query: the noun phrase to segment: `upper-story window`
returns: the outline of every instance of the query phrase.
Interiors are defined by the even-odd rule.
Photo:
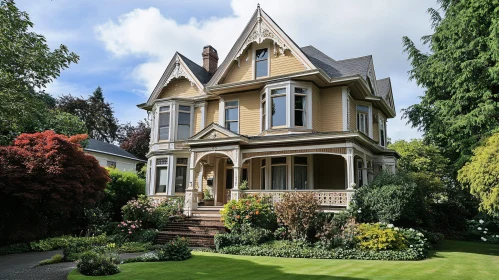
[[[262,130],[266,130],[267,129],[266,120],[267,105],[266,98],[266,92],[263,92],[261,96],[261,116]]]
[[[367,106],[361,105],[357,105],[357,129],[367,135],[368,135],[369,131],[369,107]]]
[[[295,95],[294,93],[295,98],[294,102],[295,118],[294,122],[295,126],[300,127],[302,127],[306,125],[306,107],[307,89],[305,88],[295,87]]]
[[[177,140],[185,140],[189,138],[190,137],[191,127],[191,107],[189,106],[185,106],[181,105],[179,106],[178,117],[177,138]]]
[[[386,122],[384,119],[380,118],[379,119],[379,142],[381,146],[385,147],[386,145]]]
[[[278,89],[271,89],[271,99],[272,103],[271,114],[272,115],[271,120],[271,127],[273,128],[286,126],[286,88],[282,88]]]
[[[159,126],[159,135],[158,140],[169,140],[170,130],[170,106],[163,106],[159,108],[159,123],[158,128]]]
[[[263,48],[265,49],[257,49],[255,53],[255,78],[264,77],[268,76],[269,69],[268,68],[268,62],[269,64],[268,57],[268,48]]]
[[[239,133],[239,112],[238,114],[239,108],[239,102],[237,101],[227,101],[229,102],[225,102],[225,127],[230,130],[236,133]]]

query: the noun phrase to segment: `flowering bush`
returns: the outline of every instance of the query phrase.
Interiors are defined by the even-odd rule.
[[[120,272],[118,265],[120,261],[119,257],[109,254],[100,254],[96,252],[92,251],[87,251],[82,254],[80,259],[77,264],[77,268],[80,273],[84,275],[91,276],[97,276],[112,275]]]
[[[162,261],[180,261],[188,259],[192,257],[191,250],[188,246],[188,242],[186,238],[177,237],[176,239],[169,242],[161,246],[156,252],[159,260]]]
[[[232,231],[240,232],[244,225],[249,225],[252,227],[258,227],[273,230],[277,227],[277,222],[276,217],[272,209],[272,205],[270,203],[266,203],[263,199],[256,197],[250,197],[245,199],[241,199],[237,201],[232,200],[227,203],[221,211],[222,219],[225,226]]]
[[[336,218],[326,222],[322,224],[320,228],[317,229],[316,238],[320,239],[316,242],[316,247],[330,249],[338,247],[347,248],[351,248],[355,247],[355,236],[358,230],[358,226],[353,218],[343,221],[343,219]]]
[[[380,223],[372,224],[363,223],[358,226],[358,232],[355,238],[357,245],[360,249],[369,250],[379,251],[388,250],[399,250],[406,249],[408,245],[405,236],[399,233],[399,228],[394,228],[392,224],[386,225]]]
[[[122,207],[123,217],[124,220],[133,221],[141,221],[142,227],[145,228],[161,228],[165,226],[170,217],[180,215],[182,214],[183,202],[179,199],[151,199],[141,194],[137,199],[129,201],[126,205]]]
[[[494,222],[484,217],[468,221],[468,239],[475,241],[479,241],[488,243],[499,244],[499,231],[497,230],[497,226]]]
[[[306,240],[308,231],[314,224],[315,218],[317,214],[317,210],[319,209],[319,202],[313,193],[301,192],[294,193],[285,193],[282,197],[281,201],[275,203],[275,211],[278,218],[278,222],[283,224],[288,227],[293,238],[299,240]]]
[[[131,221],[127,220],[129,221],[122,221],[122,222],[118,224],[118,230],[125,234],[131,235],[132,234],[139,231],[141,228],[141,221],[139,220]]]

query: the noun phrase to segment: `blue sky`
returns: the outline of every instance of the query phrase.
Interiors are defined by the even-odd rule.
[[[201,63],[201,53],[203,45],[212,44],[218,51],[222,60],[241,32],[259,2],[261,6],[299,46],[313,45],[335,59],[341,59],[373,54],[377,79],[391,76],[396,105],[399,110],[417,102],[424,91],[408,80],[407,72],[411,68],[402,50],[401,37],[406,35],[419,44],[419,37],[431,33],[427,8],[436,7],[435,0],[410,1],[384,0],[322,1],[318,0],[300,1],[260,1],[246,0],[184,1],[66,0],[40,1],[18,0],[17,5],[22,10],[27,11],[35,25],[34,30],[46,37],[49,45],[54,48],[63,43],[80,56],[80,62],[63,71],[61,77],[47,87],[47,91],[56,96],[64,94],[87,96],[99,85],[103,88],[105,98],[113,104],[117,118],[122,122],[136,122],[147,114],[135,105],[145,102],[152,88],[158,80],[175,51],[179,51],[197,63]],[[399,112],[397,118],[389,121],[387,134],[394,140],[418,137],[420,133],[406,125]]]

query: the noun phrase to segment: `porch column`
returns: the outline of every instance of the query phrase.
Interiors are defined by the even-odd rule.
[[[363,176],[363,181],[364,185],[367,185],[368,183],[368,174],[367,157],[365,153],[364,152],[363,159],[363,168],[364,168],[362,172]]]
[[[346,150],[347,153],[345,157],[347,166],[347,188],[348,190],[352,190],[353,189],[353,185],[355,182],[354,170],[355,166],[354,159],[354,152],[353,148],[347,148]]]
[[[188,186],[185,192],[184,213],[187,216],[191,216],[193,210],[197,210],[198,203],[197,198],[197,190],[194,186],[195,175],[195,152],[191,152],[191,155],[189,161],[189,180]]]
[[[231,200],[239,200],[240,197],[241,199],[241,192],[239,189],[239,179],[240,167],[233,166],[233,173],[234,179],[233,177],[234,182],[233,183],[233,187],[231,191]]]

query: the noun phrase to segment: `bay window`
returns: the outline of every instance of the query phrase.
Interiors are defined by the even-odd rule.
[[[185,106],[181,105],[179,106],[178,117],[177,136],[177,140],[185,140],[189,138],[190,137],[191,127],[190,122],[191,124],[191,107],[189,106]]]
[[[369,107],[367,106],[361,105],[357,105],[357,130],[364,133],[364,134],[368,135],[369,131]]]
[[[272,106],[271,111],[271,127],[273,128],[278,127],[282,127],[286,126],[286,88],[282,88],[278,89],[271,89],[271,102]]]
[[[294,104],[295,116],[294,121],[294,125],[300,127],[306,126],[306,104],[307,90],[308,89],[304,88],[295,87],[294,96],[295,97]]]
[[[307,189],[307,157],[294,156],[294,188],[297,189],[304,190],[302,189]]]
[[[263,48],[265,49],[260,49],[256,50],[255,55],[255,78],[264,77],[268,76],[268,68],[269,62],[268,60],[269,56],[268,52],[268,48]]]
[[[285,157],[279,157],[275,158],[271,158],[271,186],[272,190],[285,190],[287,186],[287,158]]]
[[[267,128],[266,122],[266,118],[267,114],[266,115],[267,110],[266,95],[265,91],[261,96],[261,118],[262,130],[266,130]]]
[[[225,127],[231,131],[236,132],[234,133],[239,133],[239,102],[237,101],[228,101],[230,102],[225,102]]]
[[[155,193],[167,193],[168,179],[168,158],[164,158],[160,159],[156,159],[156,184]]]
[[[186,187],[187,171],[187,165],[188,159],[186,158],[177,158],[176,161],[175,183],[175,192],[185,192]]]
[[[159,131],[158,141],[165,140],[169,140],[170,130],[170,106],[163,106],[159,108],[159,115],[158,119],[159,125],[158,123]]]

